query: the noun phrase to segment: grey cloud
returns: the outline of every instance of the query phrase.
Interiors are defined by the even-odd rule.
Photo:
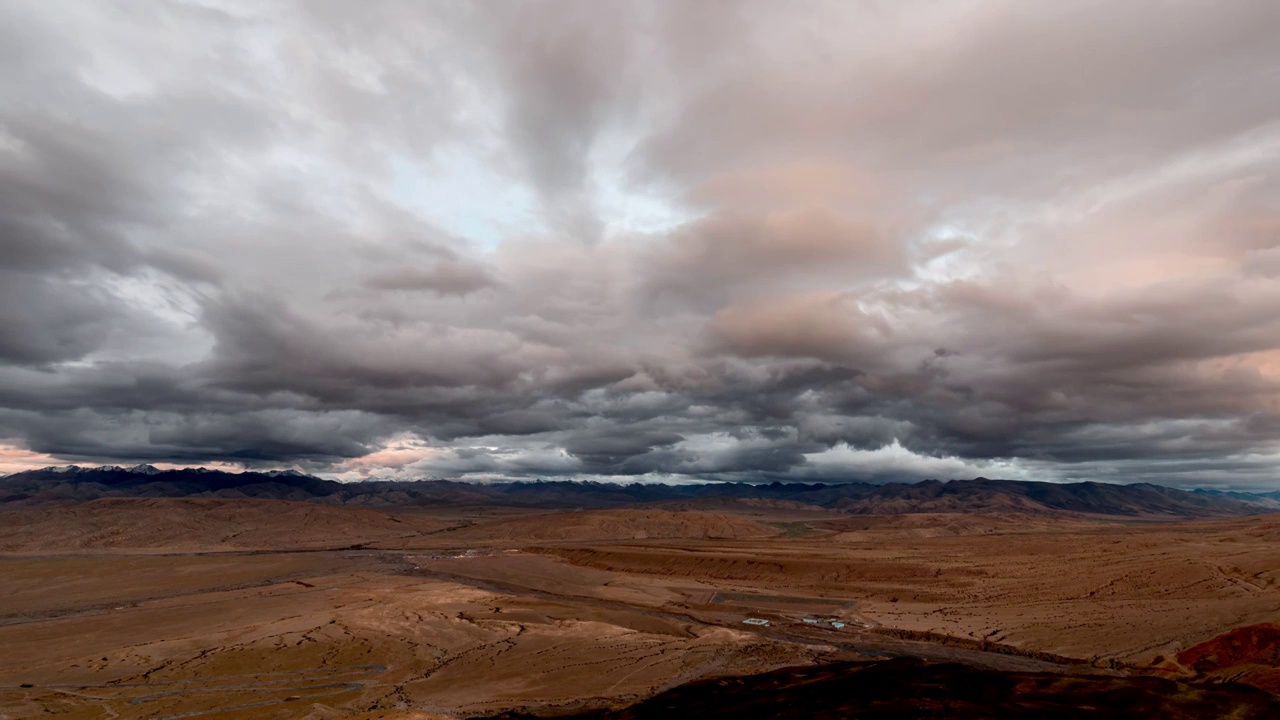
[[[339,458],[358,457],[372,451],[375,442],[388,433],[386,420],[356,411],[306,413],[284,410],[268,410],[225,416],[189,415],[177,419],[171,424],[155,424],[148,431],[148,445],[180,449],[169,451],[184,453],[191,457],[239,460],[250,462],[272,462],[284,457],[296,459],[329,461]]]
[[[700,177],[746,163],[760,164],[778,157],[845,157],[851,165],[899,176],[936,173],[971,189],[999,181],[1001,193],[1019,195],[1031,189],[1081,180],[1080,171],[1125,172],[1136,162],[1254,129],[1275,115],[1277,99],[1270,91],[1276,59],[1268,34],[1280,19],[1274,6],[1243,0],[1225,5],[1183,4],[1171,9],[1138,3],[1119,10],[1100,3],[1081,3],[1049,9],[1002,3],[944,11],[906,3],[874,13],[829,11],[823,16],[828,32],[813,34],[808,14],[770,12],[768,33],[741,33],[726,54],[743,60],[728,65],[719,81],[694,90],[675,123],[651,138],[645,149],[654,164]]]
[[[675,433],[652,430],[622,434],[614,430],[610,432],[595,432],[584,430],[569,438],[565,445],[567,452],[583,460],[587,468],[606,474],[618,464],[646,454],[656,448],[672,446],[685,438]]]
[[[1275,247],[1264,250],[1249,252],[1243,260],[1243,267],[1246,275],[1269,277],[1280,276],[1280,247]]]
[[[318,471],[367,472],[387,447],[422,454],[395,472],[483,477],[557,476],[841,480],[1005,468],[1031,476],[1263,484],[1280,411],[1280,298],[1275,287],[1280,221],[1276,8],[1268,3],[887,5],[875,10],[848,4],[566,2],[492,5],[316,2],[218,8],[143,2],[115,14],[104,6],[19,2],[0,11],[0,439],[63,458],[303,463]]]
[[[427,269],[406,269],[385,271],[369,277],[365,281],[365,286],[370,288],[397,291],[428,291],[443,295],[454,295],[463,296],[496,286],[498,282],[482,268],[449,261],[442,261]]]
[[[626,84],[630,45],[634,36],[627,27],[637,20],[627,4],[617,5],[608,13],[577,2],[548,2],[517,5],[492,20],[498,31],[495,41],[503,46],[496,72],[502,79],[506,97],[505,124],[512,148],[551,207],[554,224],[574,234],[580,240],[597,241],[601,230],[590,196],[589,165],[592,149],[608,120],[637,89]]]
[[[248,464],[276,464],[283,458],[328,462],[369,453],[375,441],[387,435],[385,420],[354,411],[313,413],[274,409],[223,414],[212,414],[193,410],[183,413],[125,411],[101,412],[83,410],[37,415],[6,412],[0,415],[0,428],[22,428],[32,450],[72,459],[119,458],[132,461],[168,461],[189,462],[236,461]]]
[[[107,322],[113,318],[113,308],[104,305],[91,289],[87,291],[53,279],[0,271],[0,361],[21,364],[42,364],[56,361],[78,359],[101,344],[108,330]]]

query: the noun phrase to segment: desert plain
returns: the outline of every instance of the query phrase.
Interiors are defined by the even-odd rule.
[[[560,510],[475,506],[391,510],[260,499],[195,498],[107,498],[69,505],[0,511],[0,718],[388,718],[458,718],[524,713],[542,716],[617,709],[705,678],[742,677],[791,667],[898,658],[951,663],[1003,673],[1052,673],[1066,677],[1165,678],[1186,689],[1224,681],[1279,693],[1273,622],[1280,618],[1280,515],[1188,520],[978,512],[854,515],[799,503],[735,500],[597,510]],[[1225,636],[1241,655],[1214,646]]]

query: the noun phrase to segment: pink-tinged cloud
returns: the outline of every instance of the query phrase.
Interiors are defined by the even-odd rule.
[[[37,453],[9,444],[0,444],[0,474],[10,474],[59,464],[57,458],[43,453]]]

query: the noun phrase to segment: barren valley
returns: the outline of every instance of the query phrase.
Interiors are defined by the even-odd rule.
[[[920,667],[892,665],[899,678],[962,667],[1001,678],[1070,677],[1093,692],[1155,692],[1141,683],[1168,682],[1213,707],[1240,707],[1240,717],[1264,717],[1275,708],[1275,622],[1280,616],[1280,517],[1265,514],[1221,519],[1122,518],[1078,513],[944,512],[868,515],[793,502],[727,501],[578,510],[481,505],[363,508],[276,500],[208,498],[120,498],[0,512],[0,717],[135,718],[454,718],[514,714],[603,713],[721,676],[747,678],[788,668],[854,663],[842,682],[860,683],[862,663],[909,657]]]

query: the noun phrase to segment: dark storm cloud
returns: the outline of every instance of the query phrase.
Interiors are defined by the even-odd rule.
[[[638,456],[642,456],[659,447],[668,447],[684,439],[681,435],[657,430],[648,430],[621,434],[613,429],[607,429],[603,432],[584,429],[568,439],[564,447],[569,453],[581,459],[587,464],[588,468],[607,473],[612,467]]]
[[[327,2],[5,4],[0,17],[0,444],[67,459],[299,464],[337,475],[877,480],[972,474],[1255,485],[1267,482],[1280,422],[1280,125],[1280,12],[1273,3],[850,4],[517,2],[497,5]]]
[[[105,306],[91,289],[70,288],[65,284],[50,278],[6,272],[0,274],[0,361],[21,364],[38,364],[80,358],[102,342],[107,331],[107,324],[115,314],[109,305]]]
[[[248,464],[275,464],[282,456],[298,461],[321,461],[326,463],[367,454],[374,448],[369,442],[387,431],[381,419],[355,411],[324,413],[302,412],[275,409],[228,414],[147,412],[144,417],[139,411],[101,412],[81,410],[43,415],[0,413],[0,427],[23,427],[32,451],[79,460],[100,458],[109,452],[112,456],[141,460],[188,462],[236,461]]]

